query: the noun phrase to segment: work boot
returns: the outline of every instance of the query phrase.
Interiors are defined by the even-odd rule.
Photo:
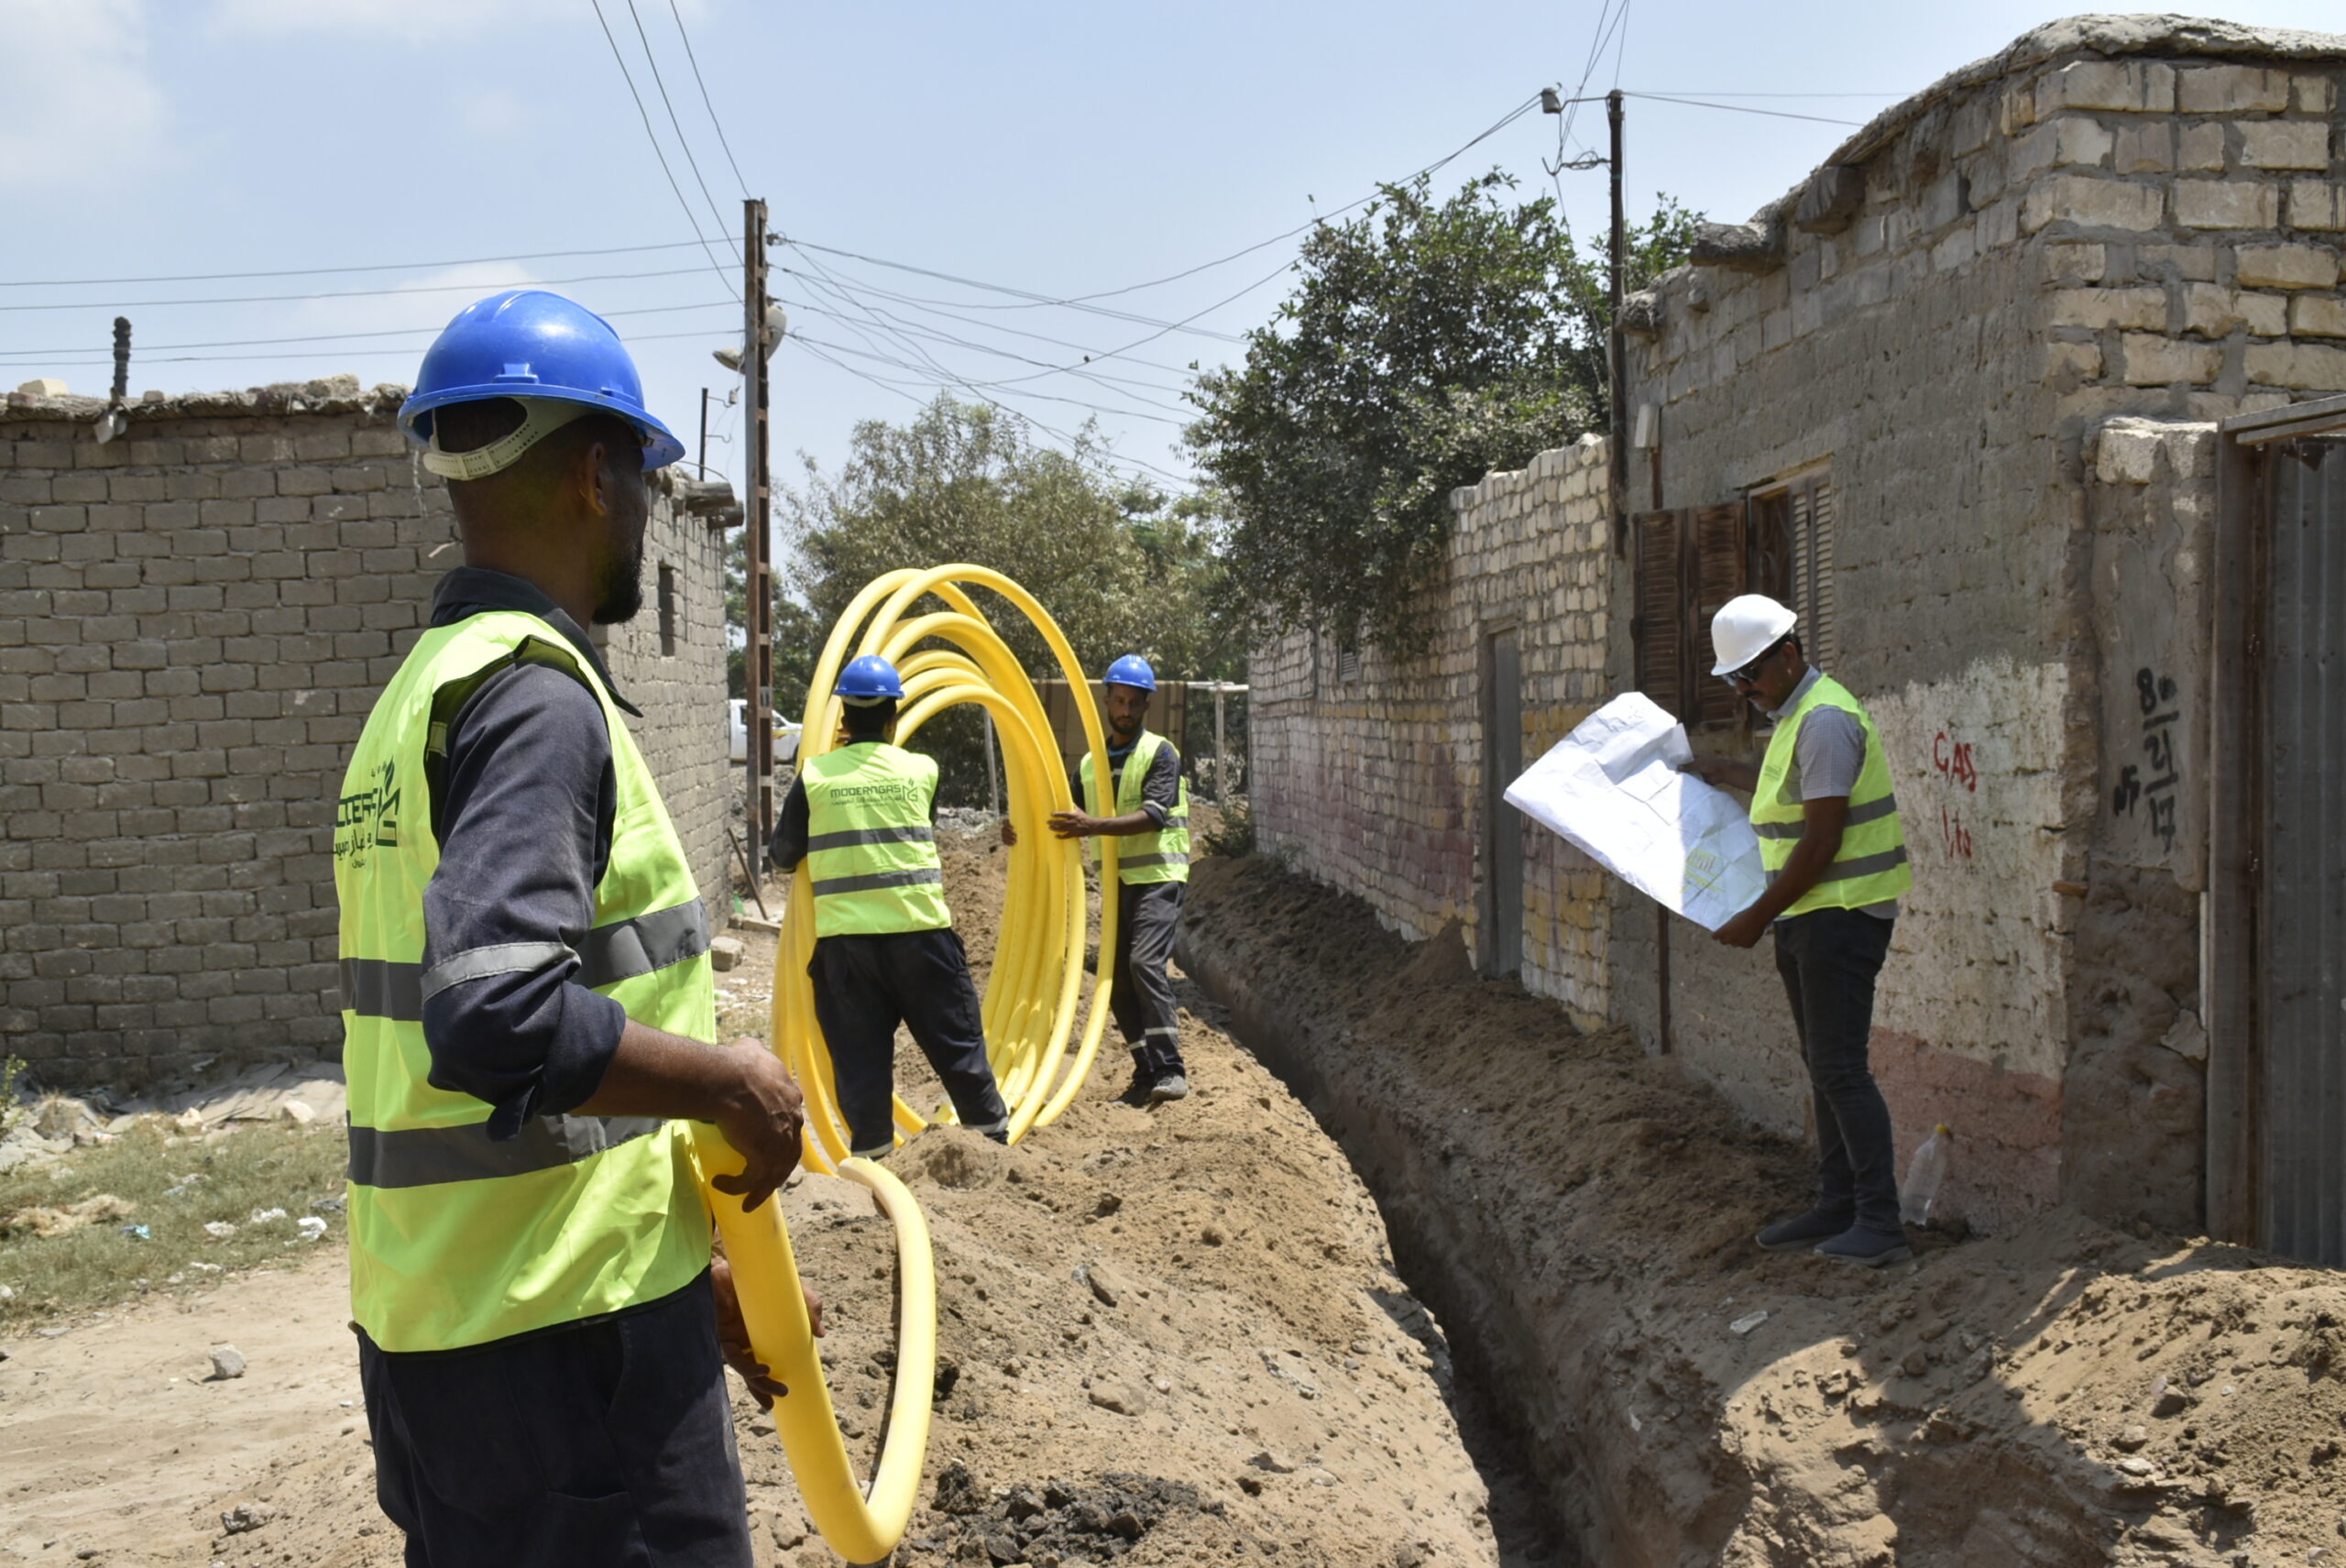
[[[1876,1268],[1910,1259],[1913,1255],[1901,1228],[1883,1230],[1859,1224],[1815,1246],[1817,1255],[1841,1262]]]
[[[1769,1251],[1809,1250],[1848,1231],[1854,1213],[1849,1209],[1836,1210],[1814,1208],[1799,1215],[1771,1224],[1756,1234],[1757,1245]]]
[[[1160,1102],[1183,1100],[1191,1092],[1185,1074],[1178,1069],[1157,1078],[1148,1091],[1147,1103],[1152,1106]]]
[[[1157,1077],[1157,1073],[1146,1065],[1136,1060],[1131,1080],[1117,1098],[1120,1102],[1137,1108],[1145,1107],[1150,1101],[1151,1092]]]

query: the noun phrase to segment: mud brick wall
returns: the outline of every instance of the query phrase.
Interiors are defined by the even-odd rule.
[[[1801,189],[1757,216],[1761,255],[1675,272],[1653,291],[1659,326],[1630,355],[1631,402],[1654,406],[1662,505],[1710,505],[1826,466],[1837,501],[1838,654],[1832,670],[1867,700],[1889,747],[1916,877],[1880,989],[1873,1055],[1906,1152],[1940,1120],[1958,1134],[1951,1207],[1987,1226],[2065,1198],[2108,1215],[2189,1227],[2198,1216],[2198,1071],[2187,1055],[2196,1033],[2198,864],[2205,817],[2196,751],[2157,806],[2176,842],[2144,857],[2145,805],[2116,821],[2123,766],[2144,760],[2132,688],[2144,668],[2194,734],[2204,673],[2203,528],[2213,479],[2196,441],[2129,428],[2138,419],[2190,424],[2346,388],[2338,286],[2346,214],[2339,117],[2346,40],[2150,18],[2089,18],[2045,28],[1877,120],[1821,170],[1856,170],[1863,200],[1836,221],[1800,222]],[[1792,1130],[1805,1113],[1805,1084],[1773,966],[1679,931],[1671,955],[1672,1047],[1758,1120]],[[1658,961],[1650,919],[1616,919],[1614,989],[1620,1013],[1657,1044]],[[1617,623],[1612,671],[1626,682],[1632,651]]]
[[[130,1088],[206,1059],[337,1053],[341,1038],[330,837],[345,763],[375,696],[427,621],[433,584],[458,559],[445,488],[415,463],[393,422],[401,390],[343,379],[134,405],[126,436],[95,440],[95,401],[12,397],[0,414],[0,1051],[24,1058],[43,1084]],[[725,895],[723,649],[717,542],[660,493],[647,555],[674,565],[683,602],[678,653],[658,653],[656,611],[613,637],[615,676],[651,717],[642,736],[709,895]]]
[[[1424,659],[1399,663],[1372,646],[1349,662],[1326,640],[1294,631],[1255,649],[1252,662],[1252,804],[1259,842],[1306,872],[1366,899],[1390,927],[1424,938],[1456,921],[1475,951],[1485,846],[1482,700],[1486,640],[1496,628],[1514,627],[1521,671],[1522,754],[1528,763],[1604,701],[1609,614],[1604,597],[1609,535],[1604,443],[1593,437],[1458,491],[1434,646]],[[1602,872],[1560,839],[1525,826],[1523,982],[1592,1025],[1607,1015],[1607,916]]]

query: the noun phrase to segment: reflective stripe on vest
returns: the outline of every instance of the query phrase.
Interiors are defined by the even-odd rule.
[[[1784,912],[1786,917],[1825,908],[1858,908],[1896,899],[1912,888],[1912,876],[1885,751],[1870,718],[1847,690],[1831,677],[1820,675],[1795,710],[1779,722],[1770,739],[1750,810],[1750,820],[1759,838],[1762,861],[1771,880],[1784,868],[1804,830],[1804,802],[1786,798],[1785,787],[1803,720],[1817,707],[1834,707],[1853,715],[1864,731],[1865,755],[1860,775],[1852,789],[1840,847],[1817,884]]]
[[[525,612],[494,611],[425,631],[370,713],[346,775],[334,836],[350,1124],[348,1183],[354,1317],[383,1349],[400,1352],[456,1349],[619,1310],[679,1290],[708,1266],[709,1226],[681,1127],[655,1120],[540,1115],[506,1141],[488,1137],[488,1104],[428,1082],[433,1063],[421,1022],[426,1001],[445,988],[490,976],[562,966],[571,981],[618,1000],[630,1018],[695,1039],[714,1038],[715,1011],[706,917],[692,871],[623,717],[594,673],[551,625]],[[422,894],[440,860],[431,811],[454,703],[499,664],[528,662],[559,668],[597,696],[609,733],[618,795],[609,862],[597,887],[592,926],[574,942],[503,944],[451,955],[427,972]]]
[[[1187,881],[1189,856],[1189,799],[1186,780],[1178,781],[1177,805],[1162,830],[1124,836],[1120,841],[1119,881],[1127,885]],[[1127,816],[1143,809],[1143,793],[1146,776],[1159,750],[1169,744],[1163,736],[1143,729],[1117,773],[1115,816]],[[1079,769],[1088,814],[1098,817],[1111,815],[1102,809],[1092,755],[1086,753]],[[1087,846],[1087,852],[1097,858],[1096,846]]]
[[[800,773],[810,812],[806,865],[814,899],[817,937],[942,929],[952,923],[943,894],[941,866],[929,817],[938,774],[935,760],[882,741],[855,742],[806,761]]]

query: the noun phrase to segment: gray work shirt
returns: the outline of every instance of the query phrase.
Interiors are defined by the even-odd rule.
[[[1844,708],[1819,706],[1803,718],[1784,782],[1784,795],[1803,801],[1850,796],[1865,765],[1867,741],[1863,726]],[[1824,674],[1812,665],[1781,707],[1770,711],[1769,718],[1781,723],[1804,701]],[[1899,908],[1895,899],[1860,907],[1864,913],[1884,919],[1895,918]]]

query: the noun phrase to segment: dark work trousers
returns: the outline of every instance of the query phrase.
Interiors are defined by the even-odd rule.
[[[808,969],[816,1011],[831,1056],[839,1104],[849,1124],[851,1151],[867,1156],[886,1152],[893,1144],[892,1108],[896,1027],[904,1024],[940,1080],[962,1124],[979,1132],[1000,1131],[1009,1116],[987,1059],[979,1003],[960,937],[949,927],[910,932],[831,936],[817,938]]]
[[[360,1365],[381,1509],[405,1534],[407,1568],[750,1568],[753,1556],[708,1275],[648,1306],[590,1322],[445,1354],[387,1354],[360,1332]]]
[[[1869,1067],[1869,1048],[1876,981],[1888,952],[1893,922],[1854,910],[1823,909],[1779,921],[1774,927],[1777,958],[1811,1080],[1819,1150],[1818,1208],[1830,1212],[1852,1212],[1855,1225],[1895,1235],[1901,1228],[1891,1117]]]
[[[1140,1069],[1156,1076],[1185,1071],[1178,1043],[1177,1004],[1168,971],[1187,883],[1170,882],[1120,885],[1117,941],[1112,977],[1111,1005],[1113,1014]]]

